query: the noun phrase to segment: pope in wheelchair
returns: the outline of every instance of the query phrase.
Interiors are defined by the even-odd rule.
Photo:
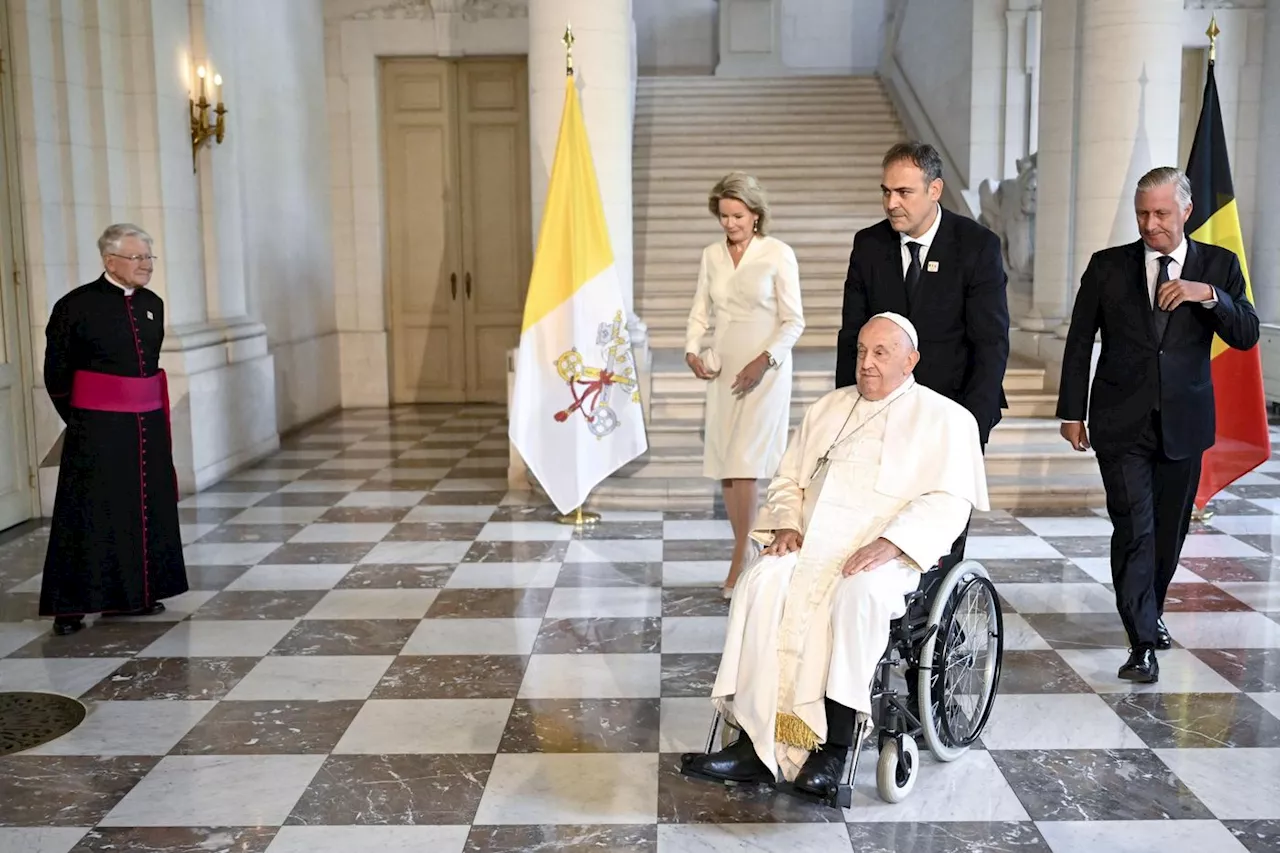
[[[793,436],[751,535],[763,550],[736,584],[729,615],[726,641],[711,698],[717,712],[706,752],[682,755],[683,774],[726,783],[766,783],[846,807],[852,793],[845,763],[872,730],[874,688],[880,717],[882,774],[886,749],[895,750],[888,785],[900,793],[917,753],[912,733],[934,734],[941,752],[977,735],[971,730],[943,745],[938,733],[951,708],[964,699],[940,681],[948,654],[976,643],[984,650],[994,632],[997,643],[994,662],[985,661],[979,700],[977,728],[985,723],[998,673],[999,607],[984,571],[974,563],[961,564],[942,582],[927,585],[944,595],[925,617],[902,619],[910,604],[923,598],[922,576],[962,543],[972,510],[989,508],[977,423],[964,407],[916,383],[911,375],[918,359],[916,330],[905,317],[887,312],[871,319],[859,334],[857,387],[839,389],[816,401]],[[919,717],[883,685],[895,644],[909,667],[908,676],[923,672]],[[961,581],[982,575],[976,602],[988,620],[987,627],[955,624]],[[723,717],[740,735],[726,747],[713,752],[716,725]],[[952,622],[941,637],[943,616]]]

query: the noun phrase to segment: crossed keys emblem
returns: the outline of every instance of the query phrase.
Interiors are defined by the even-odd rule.
[[[553,416],[561,424],[567,421],[575,411],[582,414],[590,432],[598,438],[603,438],[615,430],[619,423],[617,413],[608,405],[615,387],[630,395],[631,402],[640,403],[640,398],[635,365],[622,313],[618,310],[612,322],[599,323],[595,344],[601,348],[604,362],[604,367],[589,367],[576,347],[560,355],[556,361],[557,374],[565,381],[573,398],[573,403]]]

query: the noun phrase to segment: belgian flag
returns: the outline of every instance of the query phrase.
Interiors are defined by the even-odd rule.
[[[1204,455],[1195,503],[1200,509],[1219,491],[1269,459],[1270,448],[1260,352],[1257,345],[1247,351],[1233,350],[1215,335],[1211,353],[1211,374],[1215,397],[1216,421],[1216,443]],[[1228,249],[1237,255],[1245,281],[1246,297],[1253,301],[1214,73],[1214,60],[1210,54],[1201,112],[1186,171],[1192,185],[1193,209],[1185,230],[1192,239]]]

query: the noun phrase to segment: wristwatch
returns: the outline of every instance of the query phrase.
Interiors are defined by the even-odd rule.
[[[777,368],[778,364],[777,360],[772,356],[770,352],[766,351],[762,354],[766,357],[769,368]]]

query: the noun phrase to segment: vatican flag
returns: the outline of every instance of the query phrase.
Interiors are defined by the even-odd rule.
[[[587,137],[573,76],[567,76],[564,108],[524,312],[511,406],[509,436],[529,469],[562,514],[579,508],[596,485],[647,449],[636,367],[627,330],[627,318]]]

